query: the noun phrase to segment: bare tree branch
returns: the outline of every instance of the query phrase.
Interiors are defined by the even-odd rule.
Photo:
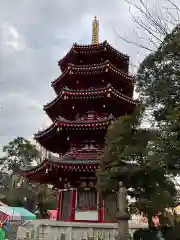
[[[137,43],[133,41],[129,40],[125,37],[120,36],[114,29],[115,34],[119,37],[119,38],[127,43],[129,43],[141,48],[142,48],[149,51],[153,51],[153,50],[143,45]]]
[[[180,13],[180,8],[176,5],[178,4],[176,4],[171,0],[164,0],[168,2]]]
[[[165,4],[162,3],[158,8],[156,4],[150,7],[148,5],[148,1],[144,0],[140,0],[138,5],[137,2],[130,0],[123,0],[129,4],[129,13],[132,19],[136,26],[135,28],[139,30],[135,32],[139,39],[144,41],[144,43],[141,41],[133,41],[124,36],[119,35],[114,29],[117,36],[123,41],[129,44],[131,44],[141,49],[145,49],[149,52],[153,52],[159,45],[163,43],[165,37],[169,34],[169,39],[176,47],[180,48],[180,42],[175,39],[173,33],[171,36],[170,34],[174,28],[178,26],[180,19],[180,9],[174,0],[164,0]],[[137,33],[140,30],[144,30],[145,37]],[[138,15],[134,14],[131,10],[133,7],[137,11]]]

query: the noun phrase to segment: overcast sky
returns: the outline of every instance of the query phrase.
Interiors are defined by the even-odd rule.
[[[126,35],[136,41],[136,36],[134,32],[134,25],[128,10],[128,5],[122,0],[88,0],[84,1],[80,0],[55,0],[51,1],[45,0],[0,0],[0,145],[6,144],[15,137],[22,136],[31,140],[36,131],[43,128],[49,124],[48,118],[41,107],[55,97],[54,92],[50,85],[52,80],[60,75],[60,71],[57,65],[58,60],[64,56],[74,42],[88,44],[91,42],[91,31],[92,19],[96,15],[100,21],[100,38],[102,41],[106,40],[119,50],[130,55],[132,62],[137,64],[143,57],[144,51],[141,50],[120,40],[114,32],[114,29],[122,36]]]

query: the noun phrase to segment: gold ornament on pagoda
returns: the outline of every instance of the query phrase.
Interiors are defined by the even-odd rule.
[[[94,45],[98,45],[99,43],[99,20],[98,22],[97,17],[95,17],[92,23],[92,44]]]

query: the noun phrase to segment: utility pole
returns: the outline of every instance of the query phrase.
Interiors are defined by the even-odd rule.
[[[128,210],[127,199],[127,190],[123,183],[124,182],[119,182],[118,191],[117,199],[118,211],[116,215],[116,217],[118,221],[118,231],[117,240],[129,240],[129,226],[128,221],[130,218],[130,217],[127,211]]]

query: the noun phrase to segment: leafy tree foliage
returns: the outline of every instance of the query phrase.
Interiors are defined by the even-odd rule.
[[[25,139],[22,137],[18,137],[8,143],[8,145],[3,146],[3,152],[5,155],[6,156],[1,160],[3,167],[14,172],[20,168],[21,167],[25,166],[30,165],[34,162],[39,163],[41,159],[40,153],[32,143],[26,139]]]
[[[172,32],[173,33],[167,35],[162,43],[157,50],[157,51],[151,54],[142,62],[140,66],[136,77],[137,87],[143,102],[146,106],[148,110],[150,110],[153,117],[158,128],[162,133],[158,143],[159,147],[159,158],[163,159],[164,162],[166,162],[166,166],[171,173],[178,174],[180,170],[180,124],[180,57],[180,25],[177,25]]]
[[[160,136],[159,132],[154,130],[141,128],[141,109],[137,108],[131,116],[126,116],[122,117],[110,126],[107,137],[105,150],[101,160],[100,170],[98,174],[98,185],[103,194],[109,194],[112,190],[116,191],[117,183],[122,180],[128,189],[128,193],[134,201],[129,205],[131,210],[142,213],[148,217],[149,223],[152,226],[152,216],[160,212],[163,212],[166,207],[172,206],[176,192],[174,184],[166,174],[165,168],[163,167],[163,162],[158,160],[156,152],[157,151],[156,142]]]
[[[48,209],[54,209],[57,204],[57,192],[53,190],[48,186],[30,182],[26,179],[21,176],[19,171],[21,167],[30,166],[40,163],[41,159],[41,154],[31,142],[21,137],[17,137],[7,145],[3,147],[3,151],[6,155],[1,159],[0,166],[2,170],[2,177],[0,178],[1,188],[1,199],[7,204],[13,206],[23,206],[29,210],[34,212],[38,212],[40,217],[46,217]]]
[[[116,190],[116,184],[121,178],[129,189],[129,195],[135,198],[134,204],[131,203],[131,208],[143,213],[149,217],[149,224],[152,215],[159,212],[163,212],[165,208],[172,205],[175,199],[176,191],[173,181],[170,176],[179,174],[180,168],[180,83],[180,26],[178,25],[171,33],[167,35],[157,50],[157,51],[151,54],[144,60],[140,66],[136,77],[137,87],[144,105],[149,114],[152,114],[156,131],[151,129],[142,129],[140,124],[141,122],[141,115],[136,112],[131,116],[122,117],[115,123],[111,127],[108,132],[105,152],[101,160],[101,166],[99,176],[99,185],[102,191],[107,193],[112,189]]]

